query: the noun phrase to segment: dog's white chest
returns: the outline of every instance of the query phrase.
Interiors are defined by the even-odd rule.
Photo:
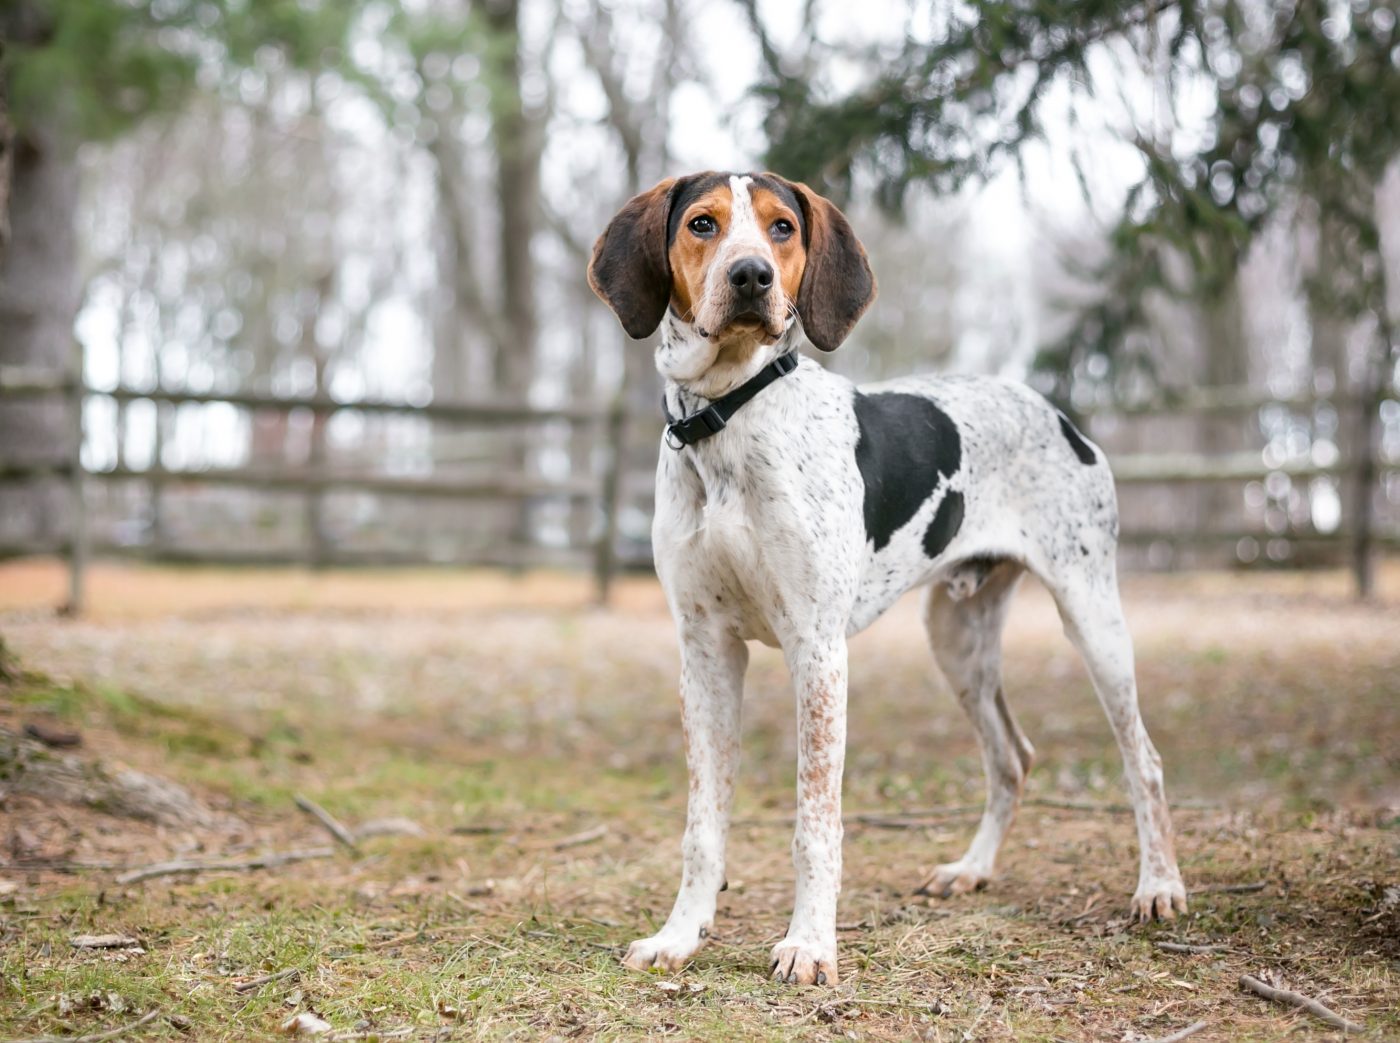
[[[761,503],[754,502],[744,481],[687,465],[663,479],[658,488],[658,525],[656,535],[657,560],[675,604],[685,606],[702,606],[709,617],[728,620],[728,628],[746,638],[776,644],[772,620],[778,595],[773,575],[773,555],[764,533],[772,527],[765,524]]]

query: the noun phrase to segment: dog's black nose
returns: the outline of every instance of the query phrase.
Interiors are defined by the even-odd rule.
[[[755,257],[748,257],[735,262],[728,271],[728,278],[731,286],[740,299],[752,302],[757,300],[771,288],[774,276],[773,267],[763,259]]]

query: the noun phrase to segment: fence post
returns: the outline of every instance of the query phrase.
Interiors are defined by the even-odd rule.
[[[313,406],[308,458],[308,475],[311,480],[305,499],[306,549],[308,567],[319,570],[330,564],[325,530],[324,493],[319,481],[323,478],[327,456],[326,447],[326,429],[329,418],[329,408],[320,404]]]
[[[595,578],[598,604],[605,606],[609,603],[612,583],[616,572],[616,539],[618,527],[621,475],[623,466],[626,422],[626,390],[624,386],[615,397],[607,417],[606,448],[605,466],[601,481],[600,496],[602,514],[601,531],[595,551]]]
[[[1355,480],[1354,525],[1352,552],[1352,568],[1358,600],[1368,600],[1374,592],[1373,517],[1374,487],[1378,481],[1375,454],[1381,398],[1380,364],[1376,362],[1367,366],[1357,397],[1357,413],[1355,425],[1353,471]]]
[[[81,614],[84,608],[86,588],[86,569],[88,553],[88,520],[85,493],[85,473],[81,454],[83,449],[85,389],[83,350],[81,343],[75,341],[70,362],[68,389],[70,421],[71,454],[68,466],[69,470],[71,516],[68,552],[69,564],[69,582],[67,602],[62,611],[64,615],[72,617]]]

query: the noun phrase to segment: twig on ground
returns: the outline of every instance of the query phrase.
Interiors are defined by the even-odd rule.
[[[560,851],[594,842],[604,837],[608,831],[608,827],[605,823],[576,834],[557,840],[551,845],[555,851]]]
[[[941,806],[910,810],[894,815],[878,812],[848,812],[843,819],[849,825],[863,825],[894,829],[914,829],[930,827],[936,819],[957,818],[982,812],[984,806],[980,804]],[[732,826],[762,827],[767,826],[786,828],[795,826],[796,819],[791,816],[741,818],[733,820]]]
[[[109,1031],[75,1037],[67,1036],[61,1037],[49,1036],[24,1038],[7,1041],[7,1043],[100,1043],[135,1031],[145,1026],[157,1018],[161,1013],[159,1009],[152,1009],[136,1021]]]
[[[984,809],[981,804],[935,806],[921,809],[911,809],[895,814],[876,812],[853,813],[847,816],[848,821],[864,825],[871,825],[887,828],[920,828],[927,823],[915,821],[947,818],[956,818],[971,814],[981,813]]]
[[[458,924],[433,927],[424,926],[386,938],[374,940],[367,943],[368,947],[372,949],[386,948],[416,941],[428,943],[477,930],[479,926],[472,924]]]
[[[1228,952],[1230,947],[1222,944],[1193,944],[1164,941],[1155,942],[1155,947],[1166,952],[1188,954],[1202,954]]]
[[[573,938],[567,935],[538,930],[525,930],[520,933],[527,936],[543,938],[557,941],[561,940],[587,946],[609,952],[620,952],[622,947],[618,945],[596,942],[586,939]]]
[[[288,968],[281,971],[267,974],[236,984],[234,988],[235,993],[243,994],[254,991],[267,984],[297,976],[301,972],[296,968]]]
[[[333,1032],[324,1038],[332,1043],[341,1043],[341,1041],[374,1040],[400,1039],[411,1035],[414,1031],[414,1026],[406,1026],[391,1030],[377,1030]]]
[[[1133,813],[1134,809],[1131,805],[1118,802],[1096,802],[1053,797],[1036,797],[1025,799],[1022,805],[1067,810],[1106,813]],[[1171,801],[1168,806],[1176,810],[1210,810],[1220,806],[1217,802],[1197,801]]]
[[[1254,893],[1264,890],[1269,884],[1263,881],[1251,883],[1210,885],[1197,889],[1196,894],[1243,894]]]
[[[1103,813],[1131,813],[1133,809],[1131,805],[1114,802],[1109,803],[1050,797],[1035,797],[1022,800],[1023,806],[1050,808],[1054,809]]]
[[[951,811],[937,815],[897,816],[884,816],[868,814],[856,815],[849,819],[850,824],[889,830],[911,830],[930,829],[947,819],[980,812],[980,807],[963,811]]]
[[[1340,1029],[1346,1033],[1360,1033],[1364,1031],[1364,1026],[1348,1020],[1331,1010],[1315,999],[1293,991],[1277,988],[1249,975],[1240,975],[1239,982],[1241,987],[1271,1001],[1302,1008],[1326,1023]]]
[[[930,828],[937,820],[957,818],[980,813],[984,810],[983,804],[965,804],[913,809],[896,814],[873,812],[850,813],[846,815],[846,822],[850,824],[897,830]],[[1080,801],[1049,797],[1025,799],[1024,805],[1068,810],[1107,813],[1133,813],[1133,808],[1129,804]],[[796,823],[793,817],[735,819],[732,826],[769,826],[790,827]],[[1219,805],[1202,802],[1172,802],[1170,806],[1176,809],[1208,809]]]
[[[936,1016],[946,1013],[941,1001],[914,1001],[871,999],[846,996],[821,1001],[803,1015],[794,1025],[820,1016],[823,1011],[834,1012],[845,1006],[883,1007],[923,1013]]]
[[[24,727],[25,735],[53,748],[65,748],[81,746],[83,741],[81,733],[77,731],[64,729],[42,722],[27,722]]]
[[[453,827],[450,831],[452,835],[493,835],[507,832],[507,827],[503,825],[481,824],[470,824]]]
[[[0,862],[0,870],[43,870],[64,873],[74,873],[82,871],[98,871],[124,868],[125,863],[103,860],[90,861],[86,860],[78,861],[37,856],[9,861]]]
[[[116,877],[116,883],[123,885],[160,877],[175,875],[227,871],[244,871],[276,867],[300,861],[333,857],[334,848],[318,848],[280,852],[272,852],[249,859],[201,861],[197,860],[179,860],[154,864],[131,870]]]
[[[940,1000],[926,1001],[886,1000],[870,998],[851,997],[832,1002],[834,1004],[896,1008],[908,1010],[925,1010],[935,1013],[942,1013],[943,1006]]]
[[[293,799],[298,807],[313,818],[338,842],[355,854],[360,853],[354,837],[349,830],[321,806],[302,794],[296,794]]]
[[[1143,1042],[1145,1043],[1179,1043],[1207,1027],[1208,1023],[1203,1020],[1192,1024],[1168,1036],[1154,1038]]]
[[[141,945],[139,939],[130,935],[112,933],[101,935],[78,935],[70,938],[70,944],[73,948],[86,949],[102,949],[129,948]]]

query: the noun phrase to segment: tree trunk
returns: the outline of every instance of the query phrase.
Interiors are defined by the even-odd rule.
[[[1359,379],[1367,368],[1352,357],[1351,340],[1357,325],[1355,314],[1349,316],[1341,301],[1355,293],[1355,268],[1347,253],[1345,232],[1338,222],[1319,212],[1313,216],[1316,240],[1311,276],[1305,280],[1311,333],[1310,348],[1315,381],[1332,388],[1336,396],[1337,427],[1336,438],[1343,460],[1354,466],[1359,461],[1367,430],[1366,405],[1361,400],[1366,381]],[[1340,528],[1351,531],[1357,526],[1360,497],[1357,472],[1351,469],[1339,478]]]
[[[73,325],[78,303],[76,212],[79,190],[79,171],[74,151],[54,128],[43,127],[24,132],[15,139],[10,194],[10,240],[0,262],[0,365],[20,365],[54,373],[66,371],[73,357]],[[66,418],[67,402],[55,396],[41,398],[0,400],[0,459],[28,464],[63,464],[72,457],[72,426]],[[27,541],[42,535],[62,533],[67,486],[58,480],[25,482],[0,494],[7,507],[0,515],[0,539]]]
[[[537,343],[536,289],[532,247],[541,209],[539,168],[542,148],[541,114],[528,110],[521,89],[523,63],[519,0],[491,0],[484,9],[496,43],[489,82],[493,85],[493,142],[497,159],[496,192],[500,217],[498,255],[501,276],[502,336],[495,345],[493,391],[510,399],[526,399],[533,381]],[[529,453],[523,431],[510,430],[502,464],[509,473],[524,474],[529,470]],[[529,503],[522,502],[511,526],[511,539],[522,543],[530,541],[531,525]]]
[[[500,214],[499,251],[505,342],[498,344],[495,371],[496,391],[522,396],[528,392],[533,375],[537,333],[532,247],[540,206],[540,154],[542,142],[537,116],[527,110],[521,91],[522,67],[519,0],[493,0],[485,8],[496,46],[493,74],[493,139],[497,160],[497,200]]]
[[[12,178],[14,133],[9,118],[7,81],[4,76],[0,74],[0,262],[3,260],[10,233],[9,216],[10,191]],[[3,68],[6,51],[6,42],[2,25],[0,27],[0,68]]]
[[[1249,381],[1249,348],[1246,336],[1238,283],[1233,283],[1217,298],[1202,304],[1201,324],[1205,354],[1202,366],[1202,385],[1210,387],[1242,386]],[[1243,499],[1240,488],[1230,483],[1210,483],[1201,489],[1199,528],[1206,531],[1236,531],[1242,523]],[[1251,418],[1236,414],[1202,417],[1198,431],[1201,452],[1212,455],[1223,455],[1240,451],[1246,447]]]

